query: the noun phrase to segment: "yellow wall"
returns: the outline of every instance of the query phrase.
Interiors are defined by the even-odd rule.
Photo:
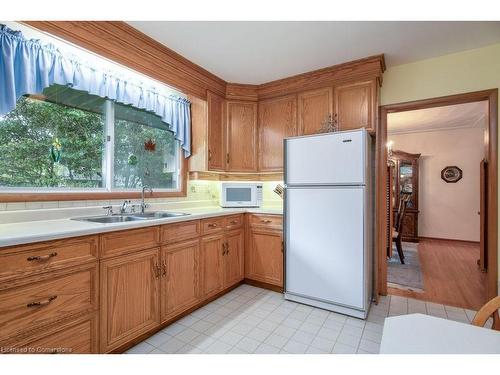
[[[381,104],[383,105],[469,92],[495,88],[500,88],[500,43],[490,46],[419,61],[413,63],[390,67],[384,74],[381,92]],[[500,256],[499,258],[499,270],[500,268]]]

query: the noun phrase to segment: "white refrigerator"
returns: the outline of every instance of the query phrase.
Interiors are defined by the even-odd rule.
[[[285,167],[285,205],[284,209],[285,251],[285,298],[291,300],[364,319],[367,315],[372,295],[372,272],[373,236],[372,213],[373,207],[371,139],[365,129],[359,130],[290,138],[284,140]]]

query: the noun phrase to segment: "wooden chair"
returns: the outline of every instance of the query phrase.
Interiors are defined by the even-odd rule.
[[[410,194],[403,194],[400,199],[398,209],[396,216],[396,223],[392,235],[392,241],[396,243],[396,246],[400,260],[401,264],[405,264],[404,261],[404,254],[402,246],[402,238],[403,226],[404,218],[408,202],[410,198]]]
[[[500,296],[497,296],[489,301],[477,312],[472,321],[472,324],[477,326],[484,327],[487,321],[491,317],[493,317],[495,322],[498,322],[499,317],[498,312],[500,308]],[[497,325],[494,329],[500,330],[499,323]]]

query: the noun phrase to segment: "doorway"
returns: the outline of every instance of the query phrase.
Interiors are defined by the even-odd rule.
[[[377,141],[376,158],[377,162],[376,201],[376,233],[377,253],[376,286],[380,295],[397,294],[398,290],[388,285],[388,271],[387,256],[399,256],[397,246],[393,248],[392,240],[394,227],[405,203],[407,211],[404,215],[406,223],[401,240],[405,244],[402,255],[411,263],[415,254],[431,254],[459,256],[459,254],[479,254],[481,246],[474,241],[456,241],[451,244],[442,239],[448,236],[428,236],[433,238],[426,238],[418,228],[419,213],[418,180],[418,162],[421,154],[417,149],[398,150],[396,145],[387,144],[391,136],[388,126],[391,116],[401,115],[403,117],[411,112],[428,109],[435,110],[444,107],[470,103],[472,107],[483,101],[487,117],[484,129],[484,161],[481,165],[484,170],[480,171],[480,165],[476,166],[484,184],[484,193],[481,200],[481,218],[478,239],[484,250],[478,265],[472,259],[474,272],[478,271],[478,267],[483,267],[485,272],[475,280],[469,280],[461,275],[465,283],[479,283],[484,296],[477,296],[477,302],[467,302],[474,305],[467,308],[475,308],[483,302],[497,295],[498,270],[497,243],[497,93],[497,89],[389,105],[380,107],[380,121],[377,128]],[[444,179],[457,178],[460,170],[452,168],[445,171],[445,167],[460,167],[456,165],[447,165],[443,167]],[[440,262],[445,265],[447,260],[426,257],[419,262]],[[392,191],[398,192],[391,198],[387,186],[392,180]],[[412,297],[432,298],[431,295],[416,295]],[[420,293],[417,282],[413,292]],[[429,285],[429,289],[436,289],[435,285]],[[476,250],[466,247],[477,246]],[[397,174],[398,178],[391,178]]]

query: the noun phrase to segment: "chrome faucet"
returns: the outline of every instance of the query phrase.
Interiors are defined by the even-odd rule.
[[[129,200],[124,200],[124,201],[121,206],[120,209],[120,213],[122,214],[126,213],[128,208],[131,203],[131,201]]]
[[[149,207],[149,205],[145,203],[145,192],[146,190],[150,192],[150,194],[153,194],[153,192],[152,188],[146,185],[145,184],[142,188],[141,203],[141,213],[144,213],[145,209]]]

